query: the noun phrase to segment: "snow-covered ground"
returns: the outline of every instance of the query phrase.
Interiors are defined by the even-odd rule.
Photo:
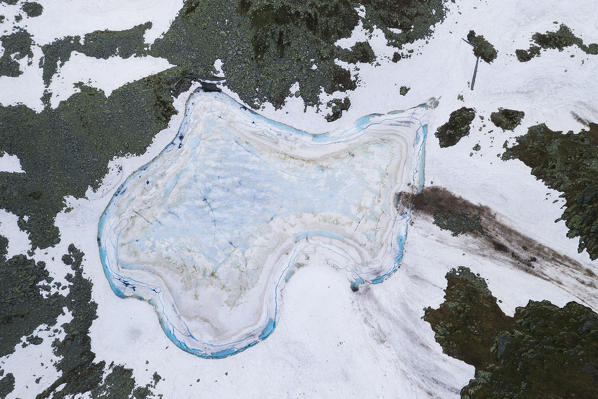
[[[167,398],[189,397],[304,398],[457,398],[459,390],[473,377],[474,368],[443,354],[428,324],[422,320],[424,306],[436,306],[442,301],[446,271],[463,264],[486,278],[502,309],[509,314],[530,299],[547,299],[560,306],[575,298],[555,285],[494,259],[459,250],[461,241],[422,218],[417,220],[410,228],[403,265],[389,280],[352,292],[345,274],[316,263],[297,271],[284,289],[278,327],[269,338],[245,352],[220,360],[201,359],[179,350],[163,333],[152,307],[146,302],[114,296],[102,270],[96,240],[98,220],[113,193],[129,174],[156,156],[174,136],[181,121],[187,95],[183,94],[174,104],[179,112],[143,156],[116,159],[98,192],[88,191],[88,198],[67,201],[73,211],[59,214],[56,220],[63,239],[57,248],[35,252],[36,259],[60,258],[71,241],[85,253],[85,275],[93,281],[93,298],[98,304],[98,316],[91,328],[92,348],[98,359],[127,365],[142,380],[149,380],[154,370],[164,378],[155,389]],[[265,106],[261,114],[311,132],[346,127],[361,115],[411,107],[435,97],[440,101],[432,116],[426,151],[426,183],[444,187],[470,201],[491,207],[505,224],[598,272],[598,267],[585,253],[577,254],[577,239],[567,239],[564,222],[553,223],[563,213],[558,193],[543,186],[520,161],[500,161],[504,141],[525,133],[526,127],[543,121],[553,130],[580,130],[583,126],[571,116],[572,110],[587,120],[598,121],[598,109],[592,102],[598,87],[598,56],[588,56],[574,46],[561,52],[549,50],[526,64],[518,62],[513,51],[528,47],[532,33],[555,29],[554,20],[567,25],[587,43],[598,42],[598,22],[594,0],[577,0],[574,7],[568,2],[549,0],[491,2],[466,0],[450,5],[450,13],[427,43],[415,43],[413,57],[393,64],[389,59],[393,53],[377,30],[370,41],[376,54],[383,57],[376,66],[361,64],[354,69],[362,81],[356,91],[348,93],[353,106],[332,125],[310,107],[304,114],[302,100],[291,96],[282,111]],[[44,3],[44,15],[27,21],[27,28],[40,45],[67,34],[80,34],[99,29],[125,29],[150,20],[155,24],[146,39],[152,40],[166,30],[182,2],[105,1],[91,6],[65,0]],[[41,55],[34,51],[34,61],[19,78],[0,77],[0,102],[4,105],[21,102],[40,110],[43,89],[38,60]],[[21,364],[37,357],[48,363],[53,356],[48,344],[18,349],[10,359],[0,359],[3,369],[15,373],[16,385],[9,398],[34,397],[45,385],[31,384]],[[486,120],[476,119],[471,133],[453,147],[441,149],[432,133],[447,120],[450,112],[462,106],[474,107]],[[73,57],[60,69],[66,83],[85,77],[107,91],[115,89],[113,81],[105,78],[111,69],[91,64],[83,57]],[[471,28],[486,37],[500,53],[491,65],[481,62],[474,92],[468,89],[475,61],[471,47],[462,40]],[[515,132],[503,132],[487,119],[499,106],[526,111],[525,119]],[[9,254],[22,251],[27,245],[13,215],[0,212],[0,233],[10,238]],[[135,68],[137,75],[125,75],[121,83],[148,75],[167,66],[165,60],[147,59],[144,67]],[[9,5],[0,4],[0,14],[12,16]],[[398,95],[401,85],[412,88],[406,96]],[[66,85],[60,92],[63,100],[72,89]],[[51,366],[45,381],[55,379]],[[469,155],[477,142],[482,149]],[[365,33],[356,28],[356,38]]]

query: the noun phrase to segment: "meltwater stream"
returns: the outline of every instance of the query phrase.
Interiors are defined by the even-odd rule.
[[[154,305],[164,331],[181,349],[205,358],[222,358],[246,349],[268,336],[275,329],[282,287],[297,268],[314,262],[327,264],[346,271],[354,284],[381,282],[397,269],[402,257],[410,215],[410,205],[397,200],[400,191],[414,192],[422,188],[423,175],[427,106],[362,117],[350,129],[319,134],[311,134],[262,117],[221,93],[197,91],[188,99],[184,120],[174,140],[154,159],[131,175],[116,192],[100,219],[98,237],[102,265],[114,292],[121,297],[135,296]]]

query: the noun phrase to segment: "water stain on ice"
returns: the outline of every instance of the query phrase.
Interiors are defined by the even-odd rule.
[[[182,349],[201,357],[220,358],[239,352],[267,337],[275,329],[282,287],[298,267],[314,262],[345,270],[354,284],[380,283],[397,269],[402,257],[410,214],[410,204],[397,203],[395,193],[405,191],[415,193],[422,185],[426,126],[423,121],[428,108],[424,105],[412,109],[362,117],[348,130],[311,134],[265,118],[249,110],[222,93],[198,91],[188,101],[184,120],[175,138],[156,158],[129,177],[117,191],[100,219],[98,239],[103,267],[114,292],[121,297],[133,296],[147,301],[154,306],[166,335]]]

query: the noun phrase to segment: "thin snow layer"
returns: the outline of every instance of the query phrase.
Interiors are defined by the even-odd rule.
[[[0,152],[0,172],[17,173],[24,173],[18,157],[14,155],[9,154]]]
[[[44,86],[42,74],[42,69],[39,65],[40,60],[43,56],[41,48],[33,45],[31,49],[33,56],[30,64],[27,56],[19,61],[20,69],[23,73],[19,77],[4,76],[0,76],[0,105],[5,106],[23,104],[38,112],[43,111],[43,104],[41,100],[44,90]]]
[[[426,104],[409,110],[364,116],[349,129],[317,134],[310,134],[260,116],[221,93],[199,91],[190,97],[183,123],[176,137],[159,156],[129,177],[117,191],[100,220],[99,237],[101,259],[112,288],[120,297],[132,296],[152,302],[168,336],[181,348],[202,357],[225,357],[253,345],[270,334],[275,326],[281,288],[297,268],[309,263],[316,251],[325,264],[346,269],[356,284],[380,282],[397,269],[402,256],[410,213],[409,206],[397,200],[396,193],[403,191],[415,192],[423,180],[423,150],[426,128],[422,122],[427,110]]]
[[[11,258],[13,256],[27,252],[30,248],[30,242],[27,233],[21,230],[18,225],[18,216],[3,209],[0,209],[0,234],[8,239],[7,258]]]

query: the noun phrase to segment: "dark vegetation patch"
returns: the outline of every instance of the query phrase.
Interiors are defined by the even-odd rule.
[[[339,99],[335,99],[328,102],[327,105],[331,108],[331,112],[326,117],[326,119],[329,123],[338,119],[342,116],[342,112],[349,109],[351,103],[349,98],[345,97],[343,100]]]
[[[497,112],[492,112],[490,118],[494,125],[503,129],[512,131],[518,126],[525,115],[523,111],[519,111],[510,109],[499,108]]]
[[[533,44],[527,50],[519,49],[515,52],[517,57],[520,62],[526,62],[535,57],[540,55],[542,49],[557,49],[561,52],[565,47],[576,46],[587,54],[594,55],[598,55],[598,44],[594,43],[586,45],[581,38],[577,37],[566,25],[562,24],[556,32],[535,33],[532,37]]]
[[[147,23],[138,25],[130,29],[121,31],[95,31],[82,36],[66,36],[42,47],[43,57],[40,61],[40,65],[43,69],[43,77],[45,85],[49,85],[52,77],[56,72],[58,68],[63,66],[70,58],[72,52],[75,51],[91,57],[106,59],[112,56],[118,56],[122,58],[128,58],[134,55],[142,55],[146,49],[144,41],[144,34],[147,29],[151,28],[152,23],[148,22]]]
[[[487,63],[491,63],[495,60],[497,56],[497,52],[492,44],[487,41],[482,35],[476,35],[472,29],[467,35],[467,39],[473,47],[474,56],[479,57]]]
[[[41,15],[43,11],[43,6],[40,4],[36,2],[27,2],[23,3],[22,8],[23,12],[29,17],[36,17]]]
[[[440,147],[449,147],[455,145],[463,137],[469,134],[470,130],[470,125],[475,117],[475,110],[472,108],[463,107],[451,113],[448,122],[438,128],[435,135],[439,140]]]
[[[531,301],[524,307],[517,307],[514,317],[506,316],[498,306],[483,278],[473,274],[468,268],[460,267],[447,273],[447,287],[445,291],[445,300],[438,309],[426,308],[424,318],[434,330],[436,339],[446,354],[469,363],[476,368],[475,377],[461,391],[461,397],[469,399],[490,399],[519,398],[523,399],[566,398],[592,398],[598,389],[598,315],[589,308],[572,301],[560,308],[547,301]]]
[[[518,137],[515,145],[507,149],[503,155],[503,160],[518,159],[531,168],[531,173],[549,187],[561,192],[561,197],[565,199],[565,211],[559,220],[564,220],[568,230],[568,238],[579,237],[578,252],[586,250],[592,260],[598,259],[598,124],[590,124],[588,130],[583,130],[578,133],[570,131],[565,134],[559,131],[552,131],[544,124],[530,127],[526,135]]]
[[[4,49],[4,52],[0,58],[0,76],[17,77],[21,75],[23,71],[20,71],[18,60],[24,59],[25,57],[29,57],[29,64],[31,64],[33,55],[31,48],[33,43],[30,33],[20,29],[12,33],[0,37],[0,41]]]

